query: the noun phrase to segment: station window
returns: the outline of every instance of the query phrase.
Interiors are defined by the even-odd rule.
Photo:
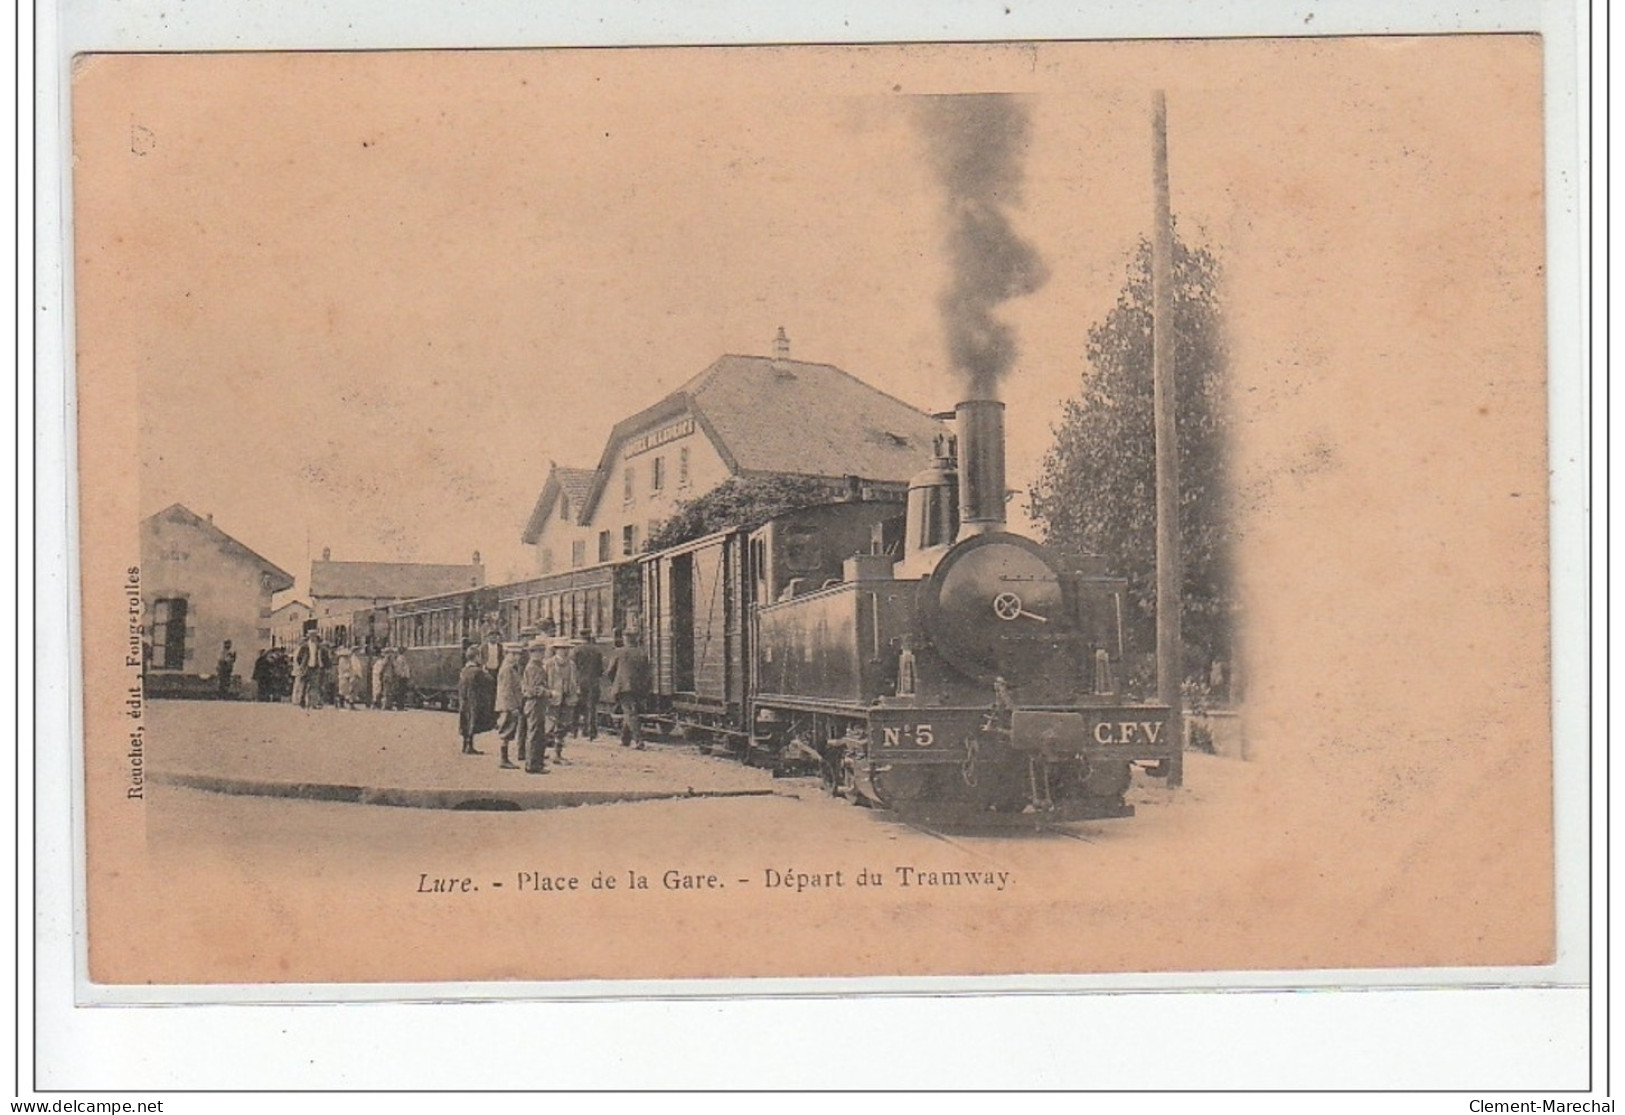
[[[663,490],[665,483],[665,464],[664,457],[657,457],[652,460],[651,473],[651,491],[657,493]]]
[[[679,449],[678,466],[678,487],[685,488],[690,484],[690,450],[687,446]]]
[[[636,527],[631,524],[623,526],[622,535],[622,550],[623,556],[631,556],[635,555]]]
[[[154,604],[152,642],[153,666],[158,669],[178,670],[184,668],[186,636],[187,600],[183,598],[157,599]]]
[[[580,567],[585,564],[586,544],[584,540],[577,540],[572,543],[571,560],[572,567]]]
[[[551,573],[553,568],[553,555],[551,549],[544,547],[541,552],[541,570],[543,574]]]
[[[598,540],[598,561],[603,562],[608,562],[611,558],[611,535],[609,531],[605,530],[599,533]]]
[[[564,521],[569,521],[569,500],[567,496],[561,496],[559,503],[559,518]]]
[[[629,503],[634,499],[634,470],[631,465],[627,465],[623,473],[623,501]]]

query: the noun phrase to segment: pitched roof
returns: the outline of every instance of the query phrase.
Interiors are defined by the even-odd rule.
[[[143,527],[162,520],[195,528],[207,536],[213,537],[222,548],[258,565],[271,576],[270,588],[273,593],[287,590],[294,585],[294,577],[213,524],[212,519],[198,515],[178,502],[142,520]]]
[[[833,365],[755,356],[725,355],[666,398],[618,424],[610,434],[587,505],[589,513],[602,493],[616,449],[627,437],[663,419],[689,411],[710,437],[733,472],[762,472],[834,477],[854,475],[873,480],[906,481],[933,460],[933,439],[944,427],[927,414],[867,384]]]
[[[553,465],[522,535],[522,541],[533,545],[539,538],[543,524],[552,513],[557,497],[562,493],[573,510],[573,521],[579,521],[580,510],[584,507],[592,489],[595,473],[593,469],[571,468]]]
[[[684,388],[742,471],[785,472],[834,477],[857,474],[868,479],[905,481],[932,462],[934,436],[943,428],[935,419],[831,365],[733,355],[724,356]]]
[[[302,609],[307,612],[313,612],[313,608],[308,603],[296,599],[283,604],[272,611],[269,618],[276,619],[295,609]]]
[[[367,598],[379,600],[399,600],[450,593],[484,585],[484,565],[456,565],[412,563],[312,561],[309,591],[312,598]]]

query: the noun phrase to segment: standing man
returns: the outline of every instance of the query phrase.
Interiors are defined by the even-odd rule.
[[[354,687],[352,677],[352,647],[340,646],[333,649],[336,683],[332,702],[336,708],[348,708],[353,706]]]
[[[504,647],[501,640],[501,633],[495,626],[486,627],[481,645],[481,664],[490,673],[495,676],[500,667],[504,654]]]
[[[305,641],[301,643],[294,656],[293,671],[294,676],[293,697],[294,703],[305,709],[322,708],[323,688],[322,663],[326,651],[316,630],[312,629],[307,633]]]
[[[393,647],[382,647],[373,663],[371,687],[374,707],[381,710],[386,707],[389,686],[393,685],[394,671],[392,663]]]
[[[555,759],[561,762],[564,741],[574,715],[577,691],[572,661],[565,640],[557,640],[554,645],[551,656],[546,664],[550,726],[555,749]]]
[[[547,673],[543,661],[547,648],[546,640],[538,638],[531,645],[526,665],[521,676],[522,709],[524,718],[524,748],[527,754],[526,771],[533,774],[545,773],[547,685]]]
[[[251,673],[254,701],[265,702],[274,700],[273,683],[273,668],[270,649],[262,649],[257,655]]]
[[[520,758],[525,758],[524,722],[522,672],[525,653],[522,647],[513,647],[505,654],[497,671],[495,705],[501,755],[499,766],[503,769],[518,769],[510,755],[510,747],[517,741]]]
[[[604,671],[604,656],[594,639],[593,631],[589,630],[584,633],[584,642],[573,650],[572,659],[578,691],[577,728],[590,740],[596,740],[598,733],[598,706],[600,698],[602,676]]]
[[[316,649],[319,662],[316,673],[319,697],[316,707],[326,704],[331,704],[336,701],[337,689],[336,658],[332,649],[318,633],[316,637]]]
[[[411,707],[414,700],[412,684],[412,673],[410,663],[403,649],[396,647],[391,656],[393,679],[390,690],[393,707],[398,710]]]
[[[352,698],[355,706],[364,709],[372,706],[373,648],[369,640],[352,648],[351,666],[354,679]]]
[[[220,699],[229,699],[231,695],[233,678],[237,656],[232,647],[232,643],[229,639],[224,641],[217,664],[217,679]]]
[[[458,690],[460,735],[462,739],[462,753],[466,755],[485,754],[474,747],[474,737],[494,727],[495,683],[491,676],[482,666],[480,649],[471,645],[466,653],[464,666],[459,677]]]
[[[634,632],[627,636],[626,645],[611,663],[607,677],[610,684],[612,697],[618,708],[621,718],[621,738],[623,748],[635,744],[638,750],[645,749],[641,727],[641,717],[652,692],[652,671],[649,659],[642,647],[639,635]]]

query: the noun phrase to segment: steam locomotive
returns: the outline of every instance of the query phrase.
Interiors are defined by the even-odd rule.
[[[1003,403],[974,399],[956,408],[958,436],[939,436],[935,464],[911,480],[901,516],[894,502],[861,498],[792,512],[754,529],[726,531],[642,558],[642,623],[668,728],[685,737],[717,741],[780,764],[803,758],[817,764],[828,790],[857,802],[942,821],[1034,816],[1062,820],[1133,815],[1124,798],[1133,764],[1164,764],[1180,741],[1168,706],[1131,700],[1121,692],[1123,582],[1094,567],[1066,569],[1053,551],[1005,529]]]
[[[635,566],[605,567],[397,604],[355,617],[351,633],[405,648],[420,699],[450,708],[463,648],[494,629],[507,639],[535,629],[567,637],[587,629],[637,631],[650,656],[656,690],[650,716],[668,734],[783,769],[816,768],[832,794],[922,819],[953,822],[1036,817],[1053,820],[1131,816],[1125,797],[1133,765],[1164,765],[1180,742],[1169,707],[1133,699],[1122,692],[1124,583],[1093,564],[1069,569],[1053,551],[1006,529],[1003,403],[973,399],[955,408],[957,433],[938,436],[934,464],[901,488],[853,479],[828,502],[787,512],[759,526],[729,529],[642,556]]]

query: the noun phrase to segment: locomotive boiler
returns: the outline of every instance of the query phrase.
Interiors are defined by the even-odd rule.
[[[940,820],[1035,816],[1059,820],[1132,815],[1124,799],[1134,764],[1164,764],[1180,741],[1168,706],[1128,699],[1121,690],[1123,580],[1105,576],[1097,566],[1067,567],[1052,550],[1006,529],[1002,402],[972,399],[955,409],[958,438],[939,437],[936,463],[911,481],[899,547],[877,547],[846,559],[841,576],[805,592],[787,591],[767,576],[753,612],[749,717],[755,742],[787,755],[817,754],[828,788],[855,801]]]

